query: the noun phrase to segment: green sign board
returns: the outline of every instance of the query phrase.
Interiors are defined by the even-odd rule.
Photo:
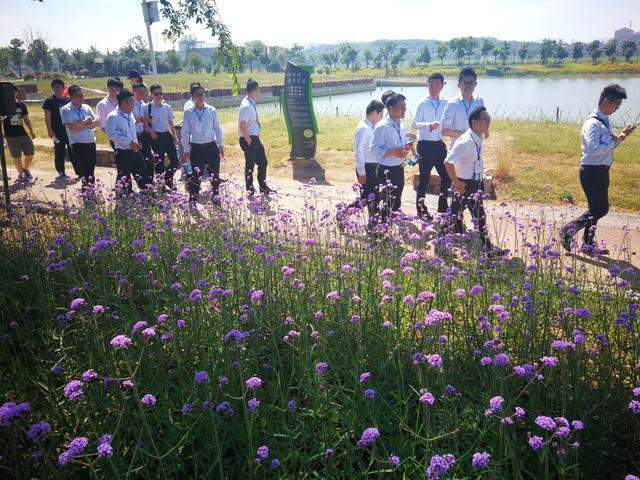
[[[300,66],[288,62],[285,73],[284,89],[280,93],[280,98],[288,132],[289,143],[292,147],[291,152],[291,158],[315,158],[318,128],[313,105],[313,92],[311,75],[314,67]]]

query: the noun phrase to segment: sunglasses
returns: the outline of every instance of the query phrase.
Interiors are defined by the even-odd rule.
[[[161,92],[156,91],[152,93],[155,96],[162,96],[163,94],[163,92],[159,91]]]

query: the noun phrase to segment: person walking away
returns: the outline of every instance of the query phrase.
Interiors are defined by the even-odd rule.
[[[610,118],[620,107],[623,101],[627,96],[625,89],[615,83],[604,88],[601,93],[597,108],[584,122],[581,133],[581,146],[582,152],[579,173],[580,182],[587,200],[588,208],[582,215],[561,228],[561,242],[566,251],[571,252],[572,237],[579,231],[583,230],[583,244],[582,249],[583,253],[605,255],[609,254],[609,250],[603,247],[599,248],[595,239],[597,222],[609,212],[609,201],[608,192],[610,180],[609,172],[613,161],[613,151],[635,130],[636,126],[628,126],[619,134],[613,134]]]
[[[419,181],[416,194],[416,207],[418,216],[429,220],[433,218],[426,207],[425,198],[432,170],[434,166],[440,178],[440,186],[437,211],[444,214],[448,208],[447,196],[451,185],[451,181],[443,164],[447,154],[447,149],[442,136],[441,122],[443,114],[447,104],[446,100],[440,98],[440,94],[444,86],[444,78],[442,74],[436,73],[429,76],[427,83],[429,94],[417,107],[413,119],[412,126],[418,133],[417,152],[419,156],[418,164],[419,168]]]

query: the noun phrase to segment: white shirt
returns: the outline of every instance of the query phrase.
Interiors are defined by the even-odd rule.
[[[459,137],[453,146],[449,148],[445,162],[449,163],[455,166],[456,176],[461,179],[468,180],[481,180],[483,177],[483,162],[482,158],[483,150],[483,139],[469,128]]]
[[[204,144],[216,141],[219,147],[223,147],[223,133],[219,121],[217,112],[215,108],[205,103],[204,108],[200,109],[194,105],[185,111],[181,131],[181,136],[183,151],[187,154],[191,149],[191,144]]]
[[[116,149],[131,149],[130,143],[133,142],[138,143],[135,125],[135,119],[133,113],[131,112],[125,114],[117,107],[114,111],[109,114],[105,122],[105,129],[108,137],[114,144]]]
[[[248,134],[251,136],[260,136],[260,126],[256,104],[252,99],[246,96],[242,101],[238,111],[238,127],[241,137],[242,135],[240,128],[240,122],[246,122],[248,129]]]
[[[169,121],[174,120],[174,114],[172,110],[171,106],[163,101],[162,105],[158,105],[154,102],[151,103],[151,114],[153,117],[150,123],[152,129],[157,133],[164,132],[168,132],[170,128]],[[149,105],[147,104],[147,110]]]
[[[354,147],[354,151],[357,175],[362,176],[366,175],[365,164],[368,163],[377,163],[377,159],[369,153],[369,149],[373,135],[374,128],[374,124],[365,117],[358,125],[355,132]]]
[[[581,133],[581,144],[582,150],[581,165],[604,165],[611,166],[613,161],[613,149],[618,146],[621,142],[611,137],[610,120],[608,116],[596,109],[584,122]],[[596,116],[604,121],[607,125],[594,118]]]
[[[67,124],[74,123],[81,121],[85,118],[90,117],[95,121],[96,117],[90,106],[86,104],[82,104],[79,109],[75,107],[71,101],[59,109],[62,122],[65,126],[70,144],[81,143],[95,143],[96,140],[93,128],[84,128],[77,130],[72,130],[67,127]]]
[[[144,123],[137,121],[142,117],[146,116],[147,112],[147,105],[144,101],[134,98],[134,104],[133,113],[135,120],[136,118],[136,123],[135,128],[137,133],[142,133],[144,129]]]
[[[395,148],[405,146],[405,140],[406,128],[401,120],[399,124],[394,121],[391,116],[387,116],[386,118],[377,123],[374,129],[369,151],[371,156],[381,165],[386,166],[401,166],[404,162],[406,157],[384,156],[386,152]]]
[[[467,102],[460,93],[459,95],[450,100],[446,106],[443,115],[441,125],[442,129],[449,129],[463,132],[470,128],[469,120],[469,116],[473,111],[479,107],[484,106],[484,101],[480,98],[472,98],[471,103]],[[450,148],[456,143],[456,138],[451,138]]]
[[[118,106],[117,101],[113,100],[108,96],[103,99],[96,105],[96,109],[97,119],[99,123],[100,129],[101,127],[104,131],[106,120],[109,114],[115,110]]]
[[[186,101],[183,107],[183,111],[185,111],[194,106],[195,104],[195,103],[192,97],[190,99]]]
[[[442,125],[436,129],[430,131],[430,125],[434,122],[438,122],[442,123],[442,117],[448,101],[443,99],[435,100],[428,96],[417,106],[412,123],[412,128],[418,131],[418,140],[434,141],[438,141],[442,140]]]

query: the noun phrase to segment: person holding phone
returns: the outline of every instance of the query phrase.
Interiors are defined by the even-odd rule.
[[[150,85],[150,91],[152,95],[152,102],[147,105],[147,115],[150,120],[147,128],[147,132],[151,139],[151,148],[153,152],[157,157],[154,162],[152,171],[152,175],[164,173],[164,183],[165,187],[171,190],[175,190],[173,179],[175,173],[178,167],[178,159],[177,146],[179,142],[175,132],[175,127],[173,122],[174,114],[170,105],[164,102],[162,85],[157,84]],[[164,163],[165,154],[169,159],[170,163],[166,169]]]
[[[418,139],[417,152],[419,156],[419,181],[416,194],[416,207],[418,216],[429,220],[433,218],[426,206],[424,200],[432,169],[435,167],[441,181],[437,211],[444,214],[448,208],[447,195],[451,182],[444,165],[444,160],[447,155],[447,149],[443,140],[441,122],[444,111],[447,105],[447,101],[439,97],[444,85],[444,78],[442,74],[436,73],[429,76],[427,82],[429,94],[418,106],[413,119],[412,126],[418,133]]]
[[[619,109],[623,101],[627,96],[625,89],[619,85],[613,84],[604,88],[601,93],[597,109],[585,120],[581,133],[581,141],[582,153],[579,174],[580,182],[587,200],[588,208],[581,216],[561,228],[561,245],[570,253],[572,248],[572,238],[579,230],[584,229],[582,252],[589,254],[597,254],[606,255],[610,252],[604,247],[598,247],[595,238],[595,234],[597,222],[608,213],[609,207],[608,191],[609,187],[609,171],[613,161],[613,150],[619,146],[635,129],[637,125],[629,125],[619,134],[613,133],[609,117]]]

